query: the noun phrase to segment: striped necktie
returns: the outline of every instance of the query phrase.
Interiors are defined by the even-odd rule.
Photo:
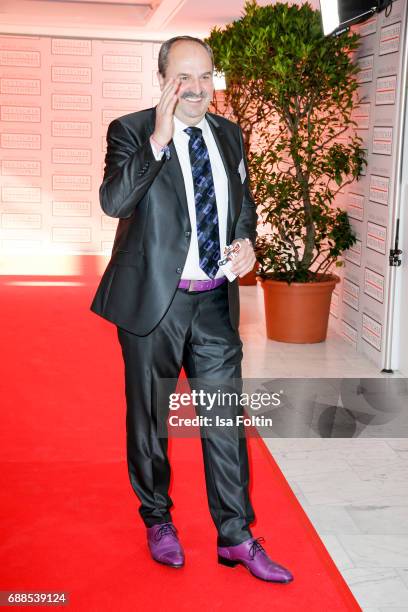
[[[197,233],[199,250],[199,266],[212,280],[216,275],[219,269],[217,261],[221,258],[220,251],[219,228],[217,206],[211,165],[208,150],[203,137],[201,128],[196,127],[189,127],[184,130],[190,137],[189,144],[189,151],[193,180],[195,201]]]

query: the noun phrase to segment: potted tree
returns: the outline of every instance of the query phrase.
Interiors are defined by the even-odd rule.
[[[264,292],[268,338],[289,342],[320,342],[326,338],[331,294],[339,279],[332,269],[344,265],[341,256],[356,240],[345,211],[335,206],[335,197],[344,187],[360,176],[365,162],[361,139],[356,135],[352,112],[358,104],[356,75],[358,68],[351,55],[358,48],[359,36],[351,32],[338,37],[324,37],[319,14],[308,3],[300,6],[279,3],[262,7],[253,1],[246,3],[243,16],[222,30],[214,27],[207,41],[213,49],[216,69],[226,74],[225,106],[241,125],[247,150],[252,190],[263,224],[263,232],[257,243],[258,272]]]

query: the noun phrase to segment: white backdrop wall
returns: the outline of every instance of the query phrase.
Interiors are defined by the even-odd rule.
[[[103,174],[107,127],[112,118],[155,105],[160,94],[156,77],[159,43],[125,41],[2,35],[0,39],[0,213],[0,255],[15,253],[110,253],[117,220],[104,215],[100,209],[98,191]]]
[[[389,252],[393,238],[392,223],[392,213],[395,203],[399,158],[399,132],[403,116],[401,105],[402,95],[402,60],[406,29],[407,9],[405,0],[397,0],[388,19],[383,12],[355,28],[363,38],[357,56],[361,68],[358,78],[360,82],[360,94],[365,99],[354,114],[354,118],[358,125],[358,133],[363,139],[368,162],[364,177],[346,188],[338,200],[347,210],[358,239],[356,245],[347,252],[343,280],[334,293],[331,307],[332,323],[348,343],[371,358],[379,368],[383,367],[385,338],[387,292],[389,279]]]

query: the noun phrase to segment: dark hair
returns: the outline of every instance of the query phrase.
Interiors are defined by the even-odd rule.
[[[160,74],[164,77],[168,66],[168,58],[170,50],[173,44],[179,41],[185,40],[199,44],[205,49],[210,57],[212,64],[213,69],[214,67],[214,62],[213,53],[211,47],[201,39],[191,36],[186,35],[182,36],[177,36],[170,39],[166,41],[161,45],[158,58],[158,69]]]

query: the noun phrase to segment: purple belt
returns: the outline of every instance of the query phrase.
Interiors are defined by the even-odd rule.
[[[197,291],[197,292],[206,291],[213,289],[219,286],[226,281],[226,276],[215,279],[203,280],[195,280],[183,279],[178,283],[178,288],[182,289],[186,289],[190,292]]]

